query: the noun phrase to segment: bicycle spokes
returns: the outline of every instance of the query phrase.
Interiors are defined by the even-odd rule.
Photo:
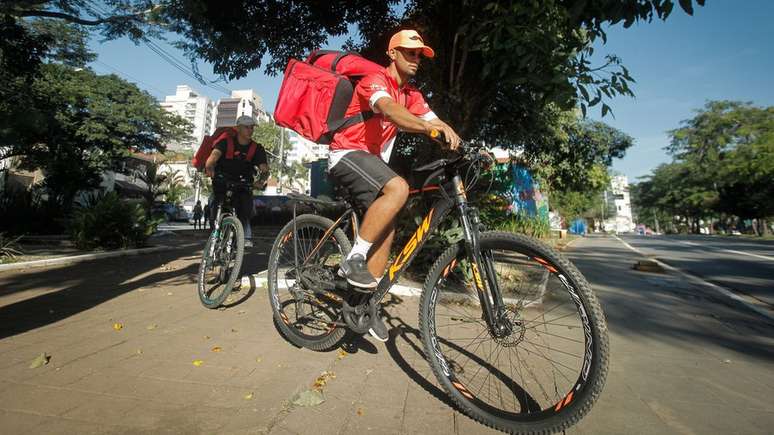
[[[341,298],[325,289],[335,281],[335,271],[342,258],[342,253],[334,238],[323,239],[327,229],[304,225],[296,227],[295,232],[289,232],[281,238],[276,267],[276,299],[273,303],[277,307],[283,322],[305,336],[313,337],[330,333],[337,324],[341,322]]]
[[[501,295],[502,303],[493,305],[496,329],[490,326],[475,284],[475,270],[464,262],[455,261],[447,267],[436,286],[434,296],[437,300],[433,319],[438,348],[446,364],[445,370],[454,381],[453,385],[466,397],[505,414],[527,414],[551,410],[571,392],[583,371],[586,354],[586,341],[584,320],[574,299],[562,280],[534,258],[513,251],[491,250],[483,254],[489,260],[486,273],[491,274]]]

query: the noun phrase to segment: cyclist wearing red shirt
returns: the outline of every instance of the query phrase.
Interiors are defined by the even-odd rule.
[[[408,197],[409,187],[406,181],[386,166],[398,131],[429,134],[434,130],[441,132],[452,150],[459,146],[460,139],[453,129],[437,117],[428,106],[420,92],[407,83],[418,71],[422,56],[434,58],[434,51],[424,43],[420,35],[415,30],[402,30],[391,37],[387,53],[392,63],[381,72],[366,76],[356,85],[355,94],[345,116],[355,115],[360,112],[374,111],[374,116],[366,121],[347,128],[334,135],[330,146],[329,171],[335,183],[347,189],[358,207],[367,210],[354,245],[347,258],[342,261],[339,273],[361,292],[373,292],[377,284],[375,277],[383,276],[395,231],[395,219]],[[382,320],[375,318],[369,332],[380,341],[388,340],[388,332]]]

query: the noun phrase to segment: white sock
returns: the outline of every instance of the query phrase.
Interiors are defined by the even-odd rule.
[[[369,242],[363,239],[358,235],[356,239],[355,245],[352,248],[346,259],[350,259],[353,255],[358,254],[362,255],[363,257],[367,259],[367,255],[372,245],[372,242]]]

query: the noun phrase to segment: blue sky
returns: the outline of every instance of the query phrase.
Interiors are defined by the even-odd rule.
[[[636,81],[633,87],[636,98],[620,97],[610,102],[615,118],[609,115],[602,120],[635,138],[635,143],[624,158],[614,162],[613,169],[628,176],[631,181],[648,174],[659,164],[672,160],[663,151],[669,140],[667,132],[680,126],[680,121],[691,118],[694,110],[700,108],[709,100],[723,99],[749,101],[761,106],[774,106],[774,0],[708,0],[706,6],[695,9],[694,17],[686,15],[677,5],[669,20],[638,24],[626,29],[619,25],[608,29],[608,44],[597,48],[597,54],[613,53],[619,56]],[[144,45],[136,46],[126,39],[101,43],[95,40],[91,45],[100,57],[92,66],[97,73],[116,73],[158,98],[173,94],[177,84],[188,84],[198,91],[215,99],[226,96],[216,90],[202,85],[175,69]],[[242,79],[219,84],[231,89],[253,89],[262,97],[267,110],[273,111],[282,77],[269,77],[256,70]],[[168,45],[161,44],[174,56],[184,62],[183,54]],[[199,70],[214,80],[211,67],[200,63]],[[600,119],[599,107],[590,111],[590,118]]]

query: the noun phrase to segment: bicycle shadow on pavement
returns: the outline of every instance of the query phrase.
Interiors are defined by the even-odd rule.
[[[402,318],[391,315],[384,311],[385,316],[390,329],[390,339],[385,344],[388,352],[393,360],[404,372],[408,377],[438,400],[457,411],[462,412],[449,398],[444,391],[435,385],[435,379],[427,361],[421,342],[420,331],[405,322]],[[427,375],[423,375],[414,366],[418,363],[424,365]],[[398,346],[399,343],[405,344],[403,352]],[[410,362],[412,355],[415,363]]]
[[[420,330],[410,325],[400,317],[391,315],[385,311],[385,317],[390,328],[390,339],[386,344],[388,352],[397,365],[415,382],[434,397],[461,414],[467,414],[456,405],[442,389],[437,386],[437,381],[429,365],[422,341]],[[537,400],[516,381],[478,356],[469,352],[464,348],[441,337],[436,337],[440,343],[477,363],[510,390],[522,409],[528,412],[537,412],[542,409]],[[384,306],[394,305],[403,300],[399,297],[392,295],[391,301]],[[416,366],[421,365],[427,375],[422,374]]]
[[[3,290],[0,296],[11,296],[16,293],[35,291],[35,295],[0,306],[0,339],[16,335],[52,324],[63,320],[137,289],[179,285],[181,281],[190,281],[189,276],[195,276],[198,267],[195,263],[179,269],[170,269],[167,265],[185,255],[190,255],[187,251],[176,250],[143,256],[134,261],[128,261],[124,258],[108,259],[76,264],[58,268],[26,271],[4,275],[0,280]],[[192,250],[198,248],[186,248]]]

